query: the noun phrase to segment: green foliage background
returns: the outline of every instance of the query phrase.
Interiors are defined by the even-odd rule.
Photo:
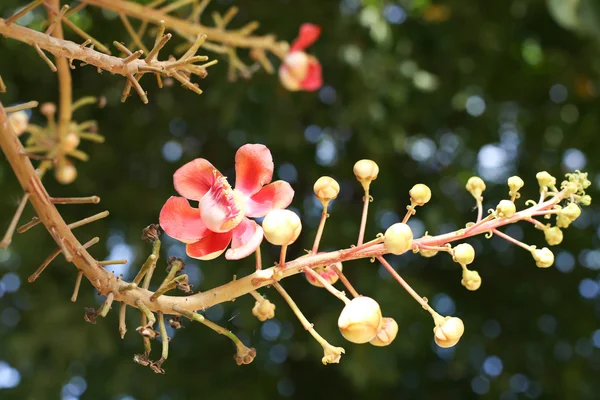
[[[107,143],[81,146],[93,156],[88,163],[77,163],[79,179],[66,188],[49,177],[45,181],[52,196],[99,195],[111,217],[76,231],[83,241],[97,235],[108,239],[91,250],[100,259],[116,248],[134,252],[132,272],[151,249],[139,239],[142,227],[156,221],[161,205],[173,193],[172,174],[181,164],[203,156],[231,177],[235,150],[247,141],[267,144],[284,179],[296,170],[294,208],[303,215],[304,233],[289,254],[296,257],[311,246],[320,211],[312,199],[312,184],[320,175],[330,175],[342,182],[342,193],[334,205],[322,243],[326,249],[346,247],[356,240],[361,206],[359,186],[352,173],[352,164],[361,157],[377,160],[382,172],[374,184],[368,236],[372,237],[404,213],[410,187],[419,181],[432,187],[433,201],[417,213],[416,224],[435,234],[454,229],[475,218],[472,200],[462,187],[471,174],[497,174],[499,183],[488,183],[486,209],[508,195],[505,178],[514,173],[525,179],[524,198],[538,198],[534,173],[544,169],[560,177],[570,166],[584,161],[592,181],[597,181],[600,118],[598,92],[600,65],[598,7],[593,0],[430,1],[336,0],[254,1],[237,2],[241,11],[233,23],[238,26],[257,18],[261,31],[292,41],[301,22],[321,24],[324,35],[309,51],[322,61],[325,87],[318,93],[290,93],[280,86],[276,77],[260,71],[249,80],[227,81],[225,59],[200,84],[205,93],[200,97],[177,86],[160,90],[146,82],[151,104],[144,106],[134,95],[123,105],[119,100],[124,80],[87,66],[73,71],[74,97],[104,95],[108,102],[104,109],[86,108],[75,116],[80,120],[96,118]],[[248,296],[208,311],[207,315],[239,334],[259,352],[254,364],[236,367],[231,342],[202,327],[188,324],[173,337],[164,377],[131,362],[143,345],[134,330],[138,316],[130,312],[129,333],[123,341],[118,336],[116,311],[94,326],[83,321],[83,306],[97,306],[101,300],[85,281],[77,304],[69,302],[75,278],[74,268],[57,259],[34,285],[25,280],[55,246],[40,226],[15,239],[9,251],[0,254],[0,399],[120,399],[413,398],[417,399],[516,398],[594,399],[599,390],[600,350],[598,284],[600,261],[597,206],[590,206],[555,251],[558,267],[540,271],[529,254],[500,240],[472,239],[478,255],[474,265],[484,280],[480,290],[471,294],[460,285],[460,268],[444,255],[427,260],[414,255],[389,258],[416,290],[442,309],[453,311],[465,321],[466,333],[454,351],[440,351],[432,343],[432,321],[398,285],[367,260],[348,263],[343,267],[360,292],[378,299],[386,315],[396,318],[401,328],[397,340],[387,348],[345,344],[335,325],[342,305],[322,290],[309,286],[301,276],[282,282],[321,334],[347,351],[339,365],[321,366],[322,352],[271,288],[263,291],[277,306],[277,321],[263,328],[250,312],[254,300]],[[0,71],[9,89],[0,99],[4,103],[57,101],[57,79],[28,46],[6,39],[0,40]],[[254,261],[227,262],[222,258],[211,262],[190,261],[196,290],[205,290],[252,271]],[[79,14],[77,23],[105,43],[128,38],[116,15],[89,7]],[[21,192],[6,161],[0,157],[0,227],[7,227]],[[531,244],[544,245],[542,233],[525,225],[508,231]],[[100,206],[72,206],[64,209],[65,220],[73,221],[100,211]],[[3,0],[0,15],[5,18],[24,1]],[[182,248],[166,239],[162,256],[180,255]],[[8,371],[18,370],[20,381],[14,388],[4,388]],[[278,253],[264,244],[265,263],[273,263]],[[163,155],[168,148],[184,151],[173,163]],[[222,0],[208,8],[223,12],[231,2]],[[42,20],[42,12],[31,23],[32,28]]]

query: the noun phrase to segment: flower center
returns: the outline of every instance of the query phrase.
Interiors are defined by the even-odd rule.
[[[227,181],[226,177],[219,175],[215,169],[213,172],[215,178],[210,189],[200,201],[199,206],[201,219],[210,231],[217,232],[227,232],[236,227],[242,220],[245,216],[243,198],[241,194],[232,189]]]

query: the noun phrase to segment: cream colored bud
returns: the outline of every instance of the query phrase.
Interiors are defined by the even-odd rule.
[[[372,345],[381,347],[390,345],[396,337],[399,329],[397,322],[392,318],[384,317],[382,327],[376,335],[370,342]]]
[[[22,110],[8,114],[8,120],[10,123],[13,130],[18,137],[27,130],[29,122],[29,118],[28,113]]]
[[[516,196],[519,194],[517,193],[524,185],[524,181],[518,176],[512,176],[508,178],[509,194],[511,196]]]
[[[547,248],[545,247],[541,249],[535,249],[532,251],[532,255],[535,261],[537,266],[541,268],[547,268],[551,266],[554,262],[554,254]]]
[[[486,187],[485,183],[484,182],[480,177],[474,176],[467,181],[466,188],[473,196],[476,200],[481,200],[483,191],[485,191]]]
[[[375,337],[381,328],[383,320],[380,308],[377,302],[371,298],[362,296],[353,299],[345,306],[340,315],[338,321],[338,326],[344,338],[351,342],[360,344],[369,342]]]
[[[62,140],[62,147],[63,151],[68,152],[75,150],[79,146],[80,142],[80,136],[73,132],[69,132]]]
[[[319,266],[312,269],[317,273],[329,283],[333,284],[337,282],[339,278],[339,276],[336,271],[331,267],[335,265],[341,272],[343,269],[341,261],[336,263],[328,266]],[[311,275],[305,273],[305,276],[309,283],[317,287],[324,287],[319,280],[318,280]]]
[[[425,249],[421,248],[419,250],[419,254],[424,257],[429,258],[430,258],[438,254],[438,250]]]
[[[269,212],[264,219],[262,225],[265,238],[272,244],[282,246],[292,244],[298,237],[301,231],[302,227],[300,219],[298,215],[292,211],[283,209],[277,209]]]
[[[257,317],[260,321],[264,322],[268,319],[274,318],[275,314],[275,310],[276,306],[267,299],[260,301],[256,301],[255,305],[252,310],[253,315]]]
[[[330,201],[336,198],[340,191],[340,187],[337,181],[332,178],[327,176],[323,176],[318,179],[315,183],[313,188],[315,193],[316,197],[320,200],[324,207]]]
[[[431,190],[427,185],[423,184],[415,184],[409,192],[411,200],[411,203],[415,205],[422,206],[431,200]]]
[[[65,185],[72,183],[77,177],[77,169],[70,163],[66,163],[62,165],[55,169],[55,177],[58,182]]]
[[[357,179],[362,185],[365,191],[368,191],[370,186],[371,181],[375,180],[377,177],[379,172],[379,168],[377,164],[373,161],[368,159],[363,159],[355,163],[353,170],[355,175]]]
[[[384,237],[384,244],[387,251],[393,254],[398,255],[402,254],[409,250],[412,246],[413,234],[411,229],[406,223],[395,223],[386,230]]]
[[[474,260],[475,254],[474,248],[470,244],[466,243],[461,243],[455,247],[452,251],[453,256],[455,261],[456,262],[462,265],[467,265],[471,264]]]
[[[563,239],[563,233],[560,228],[555,226],[544,230],[545,239],[548,244],[552,246],[553,246],[557,245],[561,243]]]
[[[550,175],[547,171],[537,172],[536,177],[541,188],[547,187],[551,187],[555,186],[556,182],[556,178],[551,175]]]
[[[458,343],[464,332],[464,325],[462,319],[455,317],[446,317],[434,327],[434,340],[437,345],[443,348],[452,347]]]
[[[40,112],[47,117],[55,115],[56,111],[56,106],[55,104],[50,102],[45,102],[47,103],[43,103],[40,107]]]
[[[479,273],[475,271],[464,268],[463,271],[461,283],[464,287],[471,291],[477,290],[481,286],[482,280]]]
[[[569,203],[568,205],[559,211],[559,215],[561,215],[567,218],[572,222],[578,218],[581,214],[581,210],[579,206],[577,204],[573,203]]]
[[[516,211],[516,208],[515,203],[509,200],[501,200],[497,206],[496,211],[497,212],[497,216],[503,218],[510,218],[514,215]]]

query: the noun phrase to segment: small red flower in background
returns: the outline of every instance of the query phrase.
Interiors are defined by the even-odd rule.
[[[301,90],[308,91],[313,91],[319,89],[322,85],[322,70],[319,61],[313,56],[307,54],[303,51],[315,42],[320,35],[321,31],[320,27],[311,23],[306,23],[301,26],[298,37],[292,44],[288,53],[285,57],[279,71],[280,80],[284,87],[291,91],[297,91]]]
[[[224,254],[227,259],[241,259],[253,253],[263,240],[263,228],[248,217],[263,217],[271,210],[286,208],[292,201],[294,192],[289,183],[282,180],[271,183],[274,167],[271,154],[268,148],[259,144],[246,144],[237,151],[235,158],[236,180],[235,189],[231,188],[226,178],[206,159],[199,158],[188,163],[177,170],[174,175],[174,187],[182,197],[173,196],[167,200],[160,213],[159,222],[164,231],[170,236],[187,244],[186,249],[188,256],[203,260],[213,259],[222,254],[231,241],[231,248]],[[199,201],[199,208],[192,208],[187,200]]]

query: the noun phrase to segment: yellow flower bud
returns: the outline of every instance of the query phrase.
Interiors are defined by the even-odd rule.
[[[518,192],[524,185],[524,181],[518,176],[512,176],[508,178],[509,194],[509,196],[515,196],[515,198],[519,198],[519,194]]]
[[[547,248],[545,247],[541,249],[532,249],[532,255],[535,261],[537,266],[541,268],[547,268],[551,266],[554,261],[554,254]]]
[[[381,328],[377,334],[370,342],[372,345],[381,347],[383,346],[387,346],[393,342],[397,335],[399,328],[397,322],[393,318],[385,317]]]
[[[377,178],[379,171],[379,167],[374,161],[366,159],[362,159],[355,163],[353,170],[355,175],[357,179],[362,185],[365,191],[368,191],[370,186],[371,181],[375,180]]]
[[[415,184],[409,192],[412,204],[419,206],[422,206],[431,200],[431,190],[427,185],[423,184]]]
[[[569,203],[568,205],[559,211],[559,215],[561,215],[565,217],[571,221],[572,222],[578,218],[581,214],[581,210],[579,206],[577,204],[573,203]]]
[[[343,270],[341,261],[336,263],[329,266],[316,266],[313,270],[326,280],[328,283],[333,284],[337,282],[339,278],[338,274],[336,272],[332,267],[334,265],[341,271]],[[304,274],[309,283],[317,287],[323,287],[320,281],[308,274]]]
[[[453,250],[453,255],[455,262],[456,262],[462,265],[466,265],[471,264],[474,260],[475,254],[474,249],[469,243],[463,243],[456,246]]]
[[[320,200],[324,207],[332,200],[336,198],[340,191],[340,187],[337,181],[332,178],[327,176],[323,176],[318,179],[315,183],[313,188],[315,193],[316,197]]]
[[[467,181],[466,188],[473,196],[476,200],[481,200],[483,191],[487,188],[484,182],[480,177],[474,176]]]
[[[496,208],[497,216],[503,218],[510,218],[514,215],[516,211],[516,208],[515,203],[509,200],[503,200],[501,201],[500,201]]]
[[[437,255],[438,251],[439,250],[421,249],[423,248],[419,249],[419,254],[424,257],[429,258],[433,257],[433,256]]]
[[[549,187],[554,187],[556,183],[556,178],[551,175],[550,175],[547,171],[537,172],[536,177],[540,186],[540,188]]]
[[[75,150],[79,146],[80,142],[80,136],[73,132],[69,132],[62,140],[62,143],[61,141],[63,151],[68,152]]]
[[[19,136],[27,130],[29,122],[29,118],[28,113],[22,110],[8,114],[8,120],[16,135]]]
[[[546,242],[550,245],[553,246],[557,245],[561,243],[563,239],[563,233],[559,227],[550,227],[552,228],[545,229],[544,232]]]
[[[292,211],[283,209],[277,209],[269,212],[264,219],[262,225],[265,238],[272,244],[282,246],[292,244],[298,237],[301,231],[302,227],[300,219],[298,215]]]
[[[462,319],[455,317],[446,317],[434,327],[434,340],[437,345],[443,348],[452,347],[457,344],[464,332],[464,325]]]
[[[70,163],[64,163],[64,164],[55,169],[55,177],[58,182],[65,185],[72,183],[77,177],[77,169]]]
[[[393,254],[398,255],[402,254],[409,250],[412,246],[413,234],[411,229],[406,223],[395,223],[386,230],[384,237],[384,244],[387,251]]]
[[[583,195],[580,200],[580,203],[584,206],[588,206],[591,204],[592,200],[591,196],[587,195]]]
[[[579,190],[579,186],[577,183],[573,182],[565,182],[567,183],[563,185],[563,187],[568,195],[572,195],[577,193]]]
[[[342,334],[348,341],[359,344],[366,343],[372,340],[377,334],[381,328],[383,320],[380,308],[377,302],[371,298],[362,296],[353,299],[345,306],[340,315],[338,321],[338,326]]]
[[[482,280],[478,272],[474,271],[464,268],[463,271],[461,283],[464,287],[471,291],[475,291],[481,286]]]
[[[276,306],[267,299],[260,301],[256,301],[255,305],[252,310],[252,314],[258,318],[262,323],[268,319],[274,318],[275,314],[275,310]]]

